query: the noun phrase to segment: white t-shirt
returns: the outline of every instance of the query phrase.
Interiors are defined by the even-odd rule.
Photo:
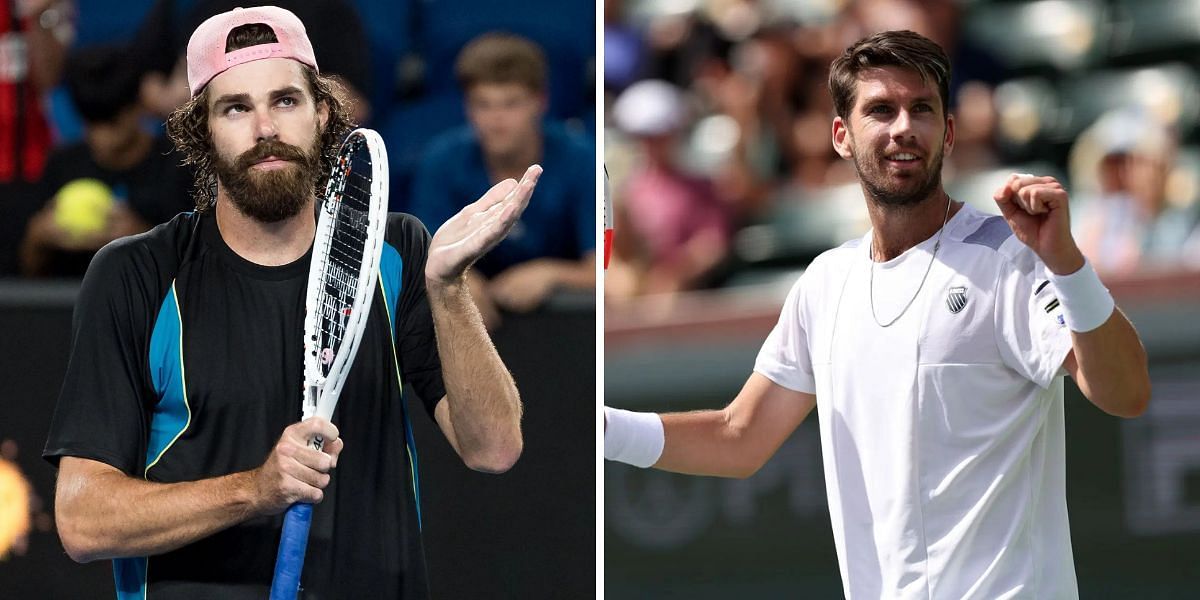
[[[935,262],[911,307],[889,328],[880,327],[872,316],[869,292],[871,234],[819,255],[789,293],[779,321],[758,355],[755,370],[785,388],[816,395],[830,514],[844,589],[848,598],[993,599],[1004,598],[1078,598],[1066,509],[1062,364],[1072,344],[1052,287],[1037,256],[1014,236],[1004,219],[965,206],[947,224]],[[892,320],[916,292],[931,258],[936,235],[890,261],[874,265],[874,303],[880,323]]]

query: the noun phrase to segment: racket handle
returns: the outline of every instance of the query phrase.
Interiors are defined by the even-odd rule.
[[[305,503],[296,503],[286,511],[269,600],[295,600],[298,594],[312,515],[313,505]]]

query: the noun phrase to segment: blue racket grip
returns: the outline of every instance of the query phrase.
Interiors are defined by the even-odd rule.
[[[305,503],[296,503],[286,511],[269,600],[295,600],[298,594],[312,515],[313,505]]]

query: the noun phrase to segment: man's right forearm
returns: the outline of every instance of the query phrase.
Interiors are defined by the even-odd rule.
[[[645,429],[649,433],[662,433],[662,440],[652,466],[659,469],[688,474],[743,478],[753,475],[778,449],[816,405],[815,396],[783,388],[762,375],[754,372],[732,404],[723,409],[658,415],[661,420],[661,429]],[[631,436],[643,441],[648,434],[629,429],[626,421],[618,419],[606,423],[606,458],[610,455],[609,438],[621,441],[623,446],[638,446],[623,441]],[[614,425],[627,428],[623,431],[612,431]],[[641,460],[642,464],[650,464],[650,460]],[[633,465],[637,461],[622,460]]]
[[[633,413],[606,408],[605,458],[641,467],[651,466],[657,469],[687,474],[737,478],[745,478],[756,472],[776,448],[765,449],[753,443],[746,443],[745,430],[737,428],[729,410],[709,410],[685,413]]]
[[[737,478],[745,478],[755,473],[773,452],[773,448],[762,456],[752,445],[743,443],[744,431],[735,426],[728,409],[662,414],[665,441],[662,454],[654,466],[659,469],[687,474]]]
[[[56,511],[59,532],[68,554],[79,563],[103,559],[161,554],[178,548],[222,530],[259,514],[252,471],[197,481],[165,484],[136,479],[106,465],[78,458],[64,457],[57,488]]]
[[[197,481],[173,483],[154,483],[129,476],[114,467],[96,460],[67,456],[60,459],[55,511],[60,537],[69,555],[79,563],[108,558],[147,556],[171,551],[256,516],[278,514],[297,502],[320,503],[344,444],[336,427],[324,418],[312,417],[287,427],[262,465],[256,469]],[[310,447],[308,441],[319,435],[326,441],[321,451]]]

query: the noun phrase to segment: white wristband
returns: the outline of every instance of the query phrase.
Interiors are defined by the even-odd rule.
[[[649,467],[656,463],[660,457],[664,446],[664,432],[661,418],[656,413],[642,413],[604,407],[606,422],[604,441],[604,455],[606,459],[617,461],[643,468]]]
[[[1103,325],[1111,316],[1115,307],[1114,299],[1104,286],[1090,263],[1085,260],[1084,266],[1077,271],[1068,275],[1057,275],[1047,270],[1048,276],[1055,287],[1062,309],[1064,319],[1070,330],[1081,333],[1090,331]]]

